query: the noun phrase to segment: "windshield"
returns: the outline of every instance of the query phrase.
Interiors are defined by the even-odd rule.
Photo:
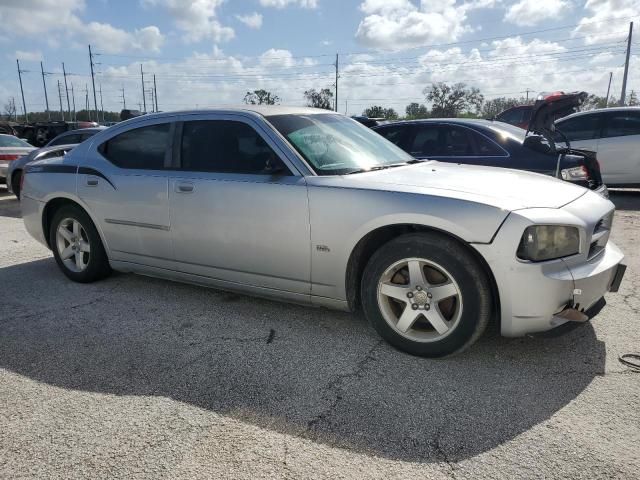
[[[312,114],[310,115],[276,115],[267,117],[268,121],[286,138],[319,175],[339,175],[369,170],[410,161],[414,158],[375,132],[353,120],[338,114]]]
[[[0,147],[32,147],[27,142],[14,136],[8,135],[0,135]]]

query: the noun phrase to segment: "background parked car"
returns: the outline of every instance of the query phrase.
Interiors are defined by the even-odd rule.
[[[619,107],[581,112],[562,118],[556,122],[556,128],[566,135],[573,147],[595,151],[601,166],[603,180],[608,186],[635,187],[640,187],[640,107]]]
[[[39,149],[33,149],[29,154],[24,156],[19,159],[12,162],[9,166],[6,177],[8,191],[14,194],[19,200],[20,196],[21,182],[24,169],[26,165],[36,161],[63,156],[74,148],[76,145],[57,145],[59,146],[47,147]]]
[[[498,114],[494,119],[495,120],[514,125],[526,130],[528,127],[529,122],[533,109],[533,105],[522,105],[518,106],[512,107]]]
[[[544,144],[536,142],[533,137],[525,142],[525,131],[512,125],[485,120],[461,119],[428,119],[393,123],[372,128],[377,132],[413,156],[419,159],[428,159],[449,162],[510,168],[535,172],[555,176],[558,168],[558,155],[547,151]],[[606,195],[606,189],[599,174],[596,158],[585,158],[574,155],[568,155],[562,160],[559,170],[562,178]]]
[[[25,141],[12,135],[0,134],[0,183],[4,183],[7,178],[7,172],[11,163],[26,155],[36,149]]]
[[[97,126],[97,127],[78,129],[65,132],[52,139],[51,141],[47,143],[46,147],[61,145],[78,144],[107,128],[103,126]]]

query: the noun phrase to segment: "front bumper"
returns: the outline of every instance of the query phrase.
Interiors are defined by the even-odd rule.
[[[7,178],[8,169],[9,167],[9,163],[6,161],[0,161],[0,179],[4,179],[3,180]]]
[[[515,255],[515,249],[526,226],[532,223],[544,224],[560,217],[560,223],[578,225],[582,222],[584,231],[592,232],[599,219],[611,212],[614,205],[593,193],[587,193],[584,200],[578,200],[560,209],[533,209],[512,213],[496,236],[491,245],[473,245],[483,256],[491,268],[497,284],[500,308],[501,332],[503,336],[514,337],[550,330],[563,324],[569,320],[555,315],[569,307],[581,311],[588,311],[608,292],[617,290],[626,268],[622,263],[624,256],[618,247],[611,241],[595,256],[588,258],[591,233],[585,237],[582,253],[568,258],[536,263],[519,261]]]

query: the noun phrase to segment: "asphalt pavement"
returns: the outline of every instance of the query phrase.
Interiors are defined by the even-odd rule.
[[[619,354],[640,351],[640,190],[611,192],[618,209],[611,237],[627,255],[627,272],[619,293],[606,295],[608,304],[594,320],[558,337],[504,339],[493,329],[464,354],[446,360],[427,360],[402,353],[383,343],[361,316],[291,305],[134,275],[117,274],[93,285],[73,284],[59,271],[49,251],[28,236],[21,221],[18,201],[0,189],[0,478],[383,478],[637,478],[640,471],[640,376],[618,362]]]

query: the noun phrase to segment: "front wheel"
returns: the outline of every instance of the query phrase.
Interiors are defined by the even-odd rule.
[[[362,302],[365,314],[379,334],[395,347],[412,354],[427,357],[440,357],[461,352],[477,340],[486,327],[491,313],[491,297],[489,283],[483,270],[473,256],[458,242],[443,235],[434,233],[417,233],[404,235],[382,246],[371,258],[364,271],[361,288]]]
[[[51,222],[49,235],[50,243],[56,261],[63,272],[67,277],[76,282],[85,283],[96,281],[109,275],[111,271],[107,256],[96,228],[88,215],[81,208],[74,205],[68,205],[61,208],[55,213]]]

